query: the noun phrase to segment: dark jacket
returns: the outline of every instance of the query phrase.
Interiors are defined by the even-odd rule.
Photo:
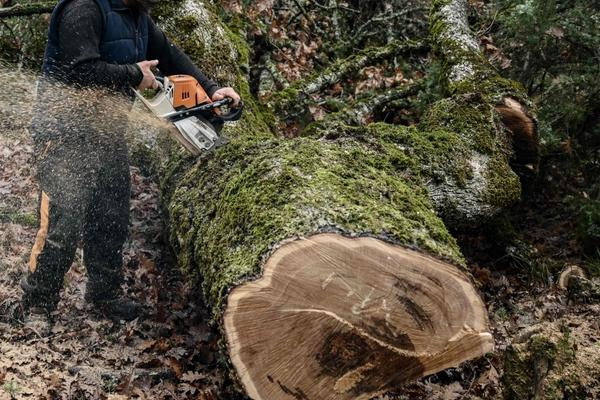
[[[164,75],[185,74],[194,76],[205,89],[210,97],[218,89],[217,85],[203,74],[182,51],[172,44],[147,14],[125,6],[122,0],[62,0],[53,13],[44,67],[46,73],[55,74],[60,80],[85,86],[101,86],[124,91],[131,86],[137,86],[142,78],[142,74],[136,62],[155,59],[159,60],[159,69]]]

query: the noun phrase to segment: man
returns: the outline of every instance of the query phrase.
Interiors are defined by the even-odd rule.
[[[64,277],[73,260],[79,239],[83,238],[83,260],[88,276],[86,298],[104,313],[120,319],[134,319],[140,311],[139,305],[122,297],[119,292],[122,281],[122,247],[127,235],[129,212],[130,182],[127,149],[124,134],[127,122],[126,113],[131,104],[131,87],[142,89],[157,88],[157,83],[151,68],[157,67],[164,75],[185,74],[194,76],[214,101],[230,96],[237,105],[240,98],[232,88],[219,88],[210,80],[176,47],[172,45],[148,15],[148,9],[159,0],[60,0],[53,13],[49,31],[42,78],[38,86],[38,100],[31,128],[34,141],[40,188],[40,227],[29,263],[29,274],[22,282],[26,326],[40,333],[46,333],[50,326],[49,314],[56,309]]]

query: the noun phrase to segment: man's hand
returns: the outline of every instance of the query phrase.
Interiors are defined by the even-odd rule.
[[[156,67],[160,61],[156,60],[151,60],[149,61],[142,61],[137,64],[141,70],[143,74],[143,78],[138,87],[138,90],[151,89],[158,89],[158,83],[151,69],[152,67]]]
[[[233,103],[232,105],[234,108],[238,106],[241,100],[239,95],[233,88],[229,87],[225,87],[216,91],[212,96],[212,101],[217,101],[222,100],[227,97],[231,98],[233,99]]]

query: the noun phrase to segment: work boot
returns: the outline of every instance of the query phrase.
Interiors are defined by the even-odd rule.
[[[51,331],[51,320],[48,312],[45,308],[39,307],[31,307],[25,310],[24,317],[24,331],[31,332],[41,337],[46,337],[50,335]]]
[[[103,316],[113,320],[121,320],[130,321],[135,319],[144,315],[144,310],[141,304],[133,300],[122,297],[115,297],[117,298],[101,299],[94,299],[89,300]]]

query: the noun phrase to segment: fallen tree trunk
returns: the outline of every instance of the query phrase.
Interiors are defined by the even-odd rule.
[[[378,169],[378,153],[362,150],[357,144],[345,140],[325,142],[307,138],[295,140],[274,140],[257,143],[236,140],[207,160],[201,160],[179,182],[169,206],[174,244],[187,273],[201,277],[203,291],[213,308],[215,322],[222,327],[233,369],[245,391],[254,399],[316,398],[323,399],[366,399],[413,379],[453,366],[492,350],[494,344],[488,330],[486,309],[463,269],[457,245],[436,216],[425,191]]]
[[[464,268],[459,249],[436,214],[430,199],[420,180],[399,177],[397,153],[381,151],[381,145],[346,137],[330,138],[308,137],[284,140],[262,133],[249,121],[229,131],[230,145],[193,163],[168,151],[169,159],[162,165],[164,195],[168,203],[172,239],[182,267],[190,276],[199,278],[206,300],[213,308],[213,319],[223,332],[232,377],[252,399],[316,398],[321,399],[368,399],[418,377],[428,375],[491,351],[493,346],[484,305]],[[168,20],[175,26],[177,18],[189,16],[172,14]]]
[[[223,83],[235,84],[247,98],[252,113],[241,123],[226,131],[232,142],[217,151],[197,159],[189,159],[177,147],[161,146],[164,156],[160,167],[164,199],[170,216],[171,240],[184,272],[201,283],[203,294],[213,312],[213,320],[223,333],[226,364],[239,388],[254,399],[368,399],[409,381],[473,359],[493,349],[486,310],[470,278],[457,245],[435,210],[442,212],[447,221],[468,222],[487,217],[519,200],[520,181],[508,164],[514,151],[508,125],[502,124],[498,104],[508,97],[509,86],[499,78],[498,90],[491,84],[479,91],[479,86],[457,86],[451,72],[446,77],[452,96],[433,105],[418,127],[400,127],[384,124],[349,126],[334,115],[309,128],[303,137],[286,140],[268,130],[272,116],[252,100],[243,72],[232,70]],[[247,47],[237,32],[229,30],[198,0],[192,8],[187,1],[161,21],[167,29],[213,25],[209,45],[226,50],[225,68],[246,63]],[[465,0],[434,2],[434,18],[446,18],[443,4],[454,3],[466,9]],[[202,42],[202,29],[192,29],[175,37],[201,36],[196,41]],[[210,57],[210,51],[195,58],[202,65],[211,65],[201,57]],[[509,92],[519,99],[523,98],[513,84]]]

